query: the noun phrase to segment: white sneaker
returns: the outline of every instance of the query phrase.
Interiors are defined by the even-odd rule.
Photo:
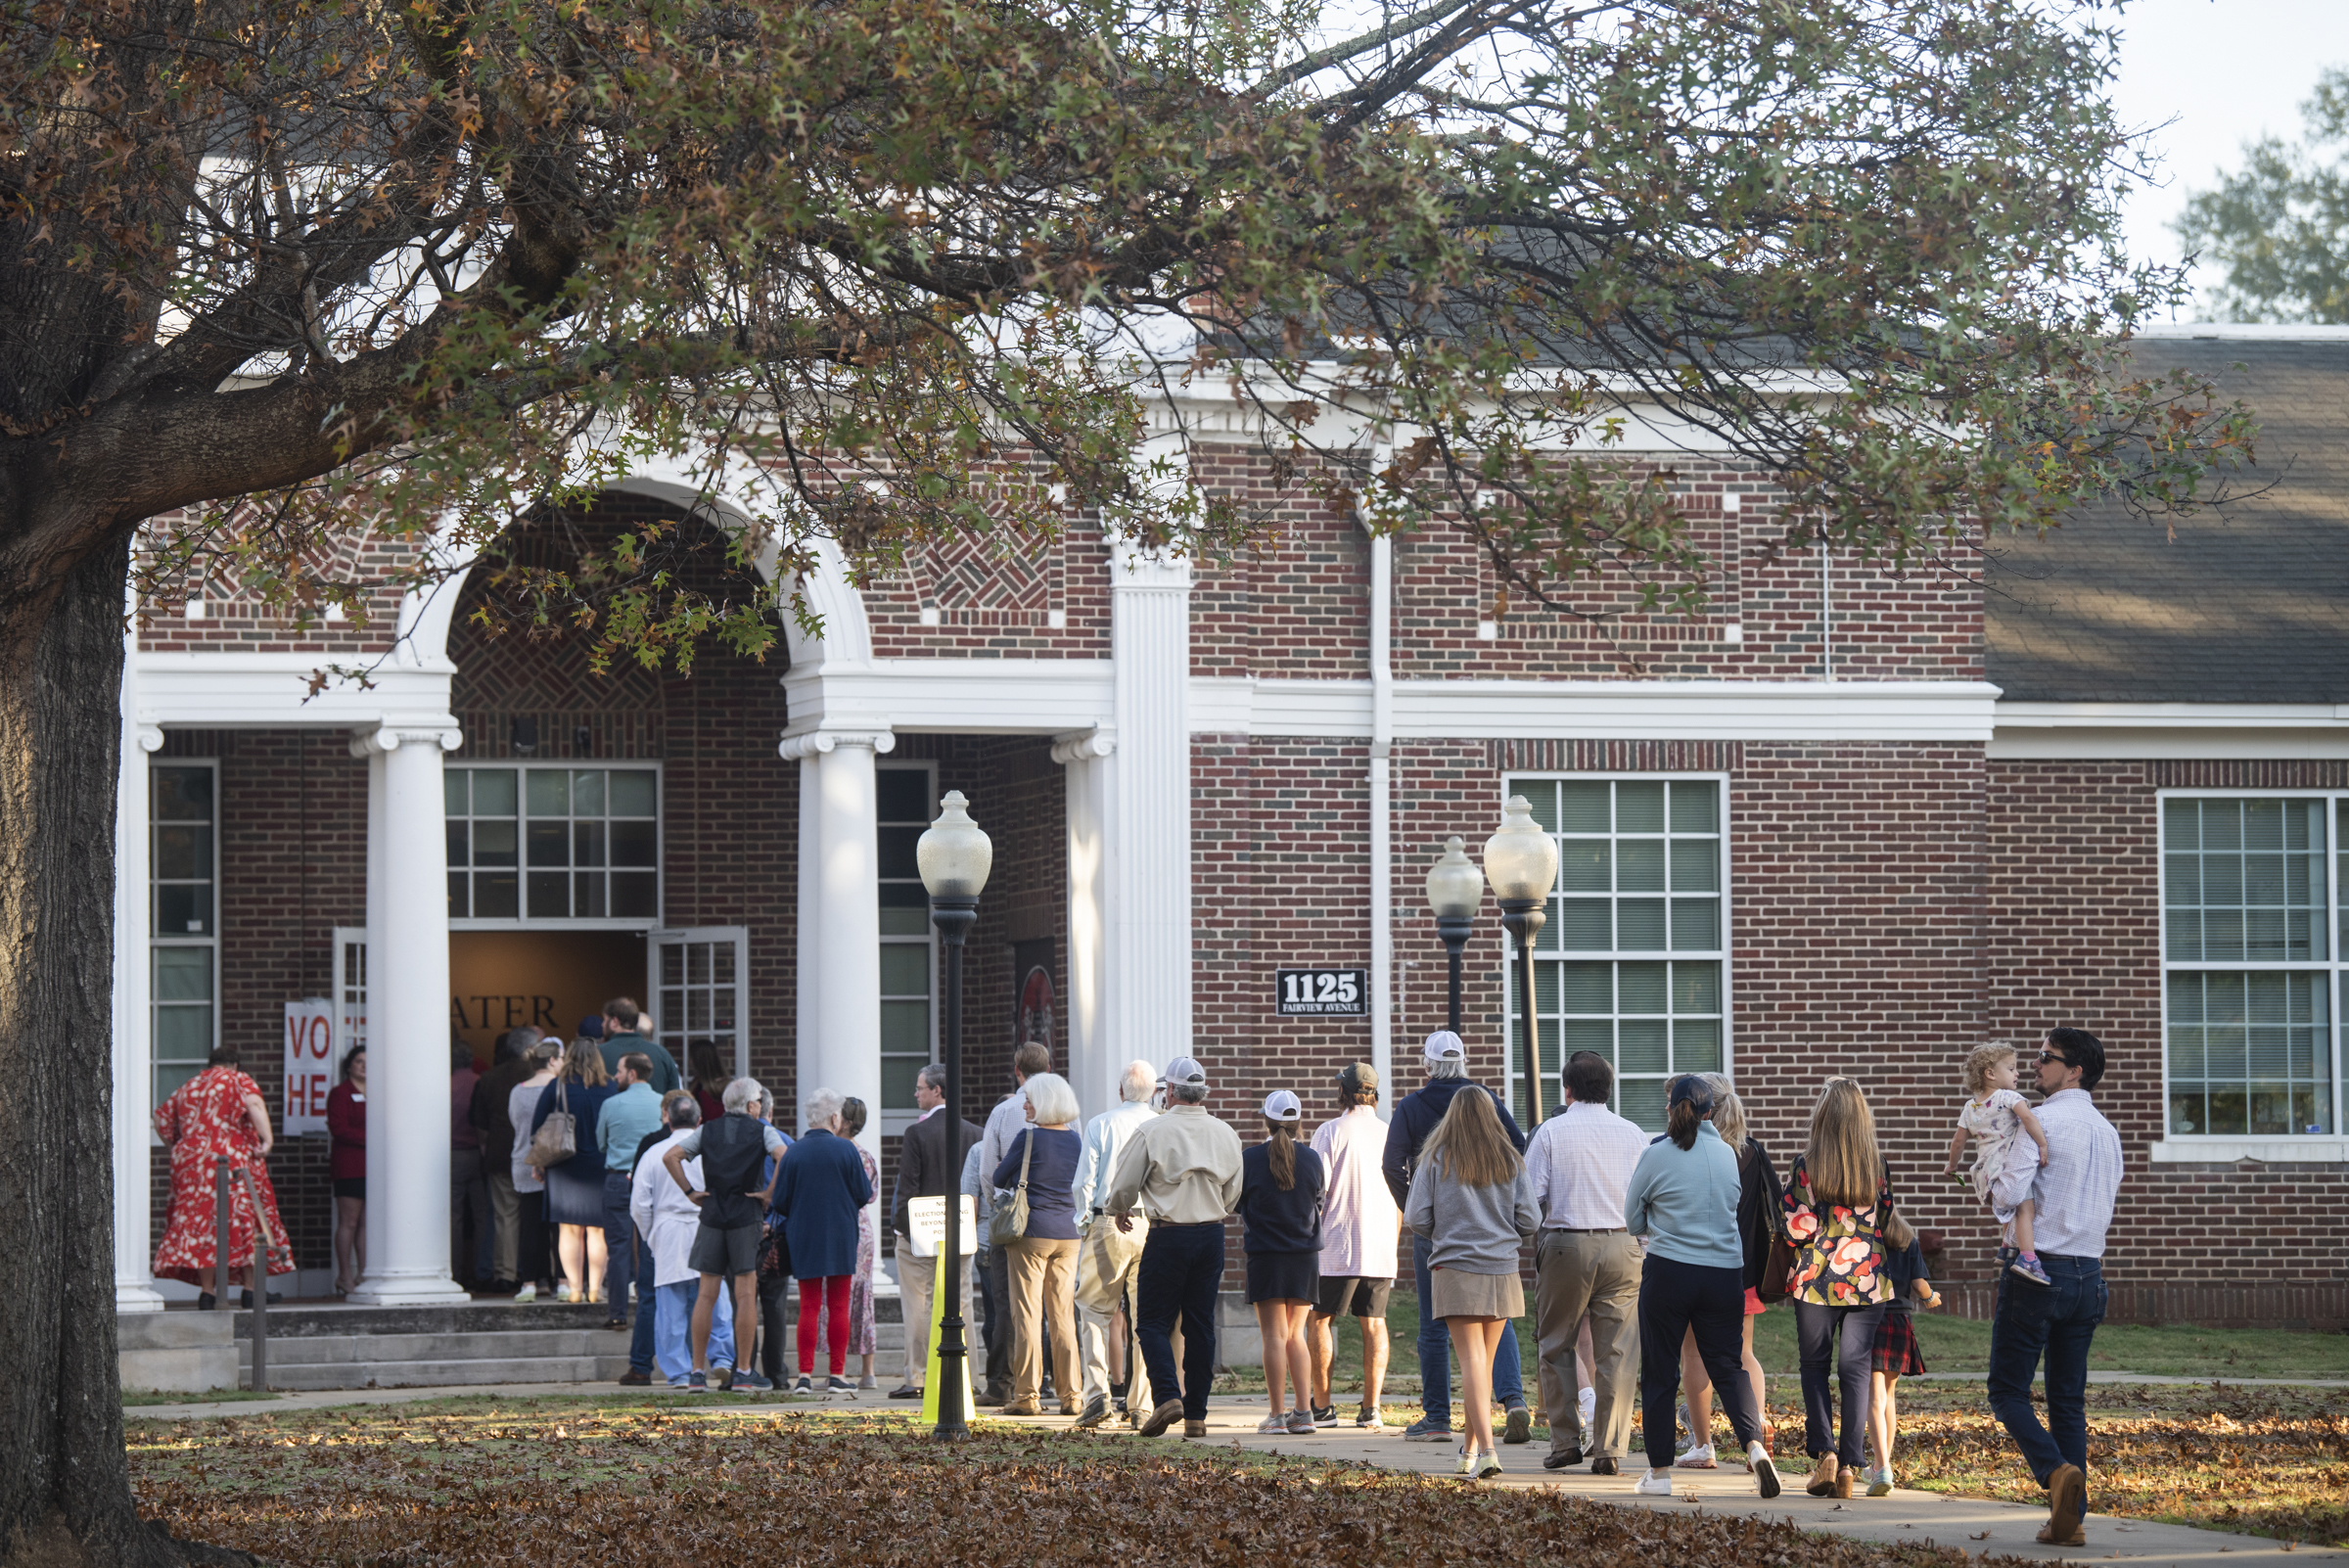
[[[536,1298],[536,1288],[534,1283],[524,1283],[511,1299],[515,1304],[527,1304],[534,1302]]]
[[[1287,1433],[1286,1414],[1272,1414],[1261,1420],[1256,1430],[1261,1434]]]
[[[1594,1421],[1595,1409],[1595,1388],[1587,1388],[1579,1391],[1578,1402],[1581,1420],[1587,1434]]]
[[[554,1299],[559,1303],[568,1303],[572,1301],[572,1290],[568,1280],[557,1283]]]
[[[1478,1475],[1478,1466],[1481,1454],[1464,1443],[1457,1451],[1456,1473],[1466,1479],[1476,1479]]]
[[[1701,1444],[1690,1448],[1680,1455],[1675,1462],[1677,1467],[1697,1468],[1718,1468],[1718,1463],[1711,1444]]]
[[[1649,1468],[1635,1485],[1635,1492],[1639,1495],[1668,1497],[1672,1495],[1672,1476],[1670,1470],[1660,1470]]]
[[[1892,1471],[1887,1464],[1872,1471],[1863,1471],[1867,1482],[1866,1495],[1872,1498],[1888,1497],[1894,1489],[1895,1484]]]

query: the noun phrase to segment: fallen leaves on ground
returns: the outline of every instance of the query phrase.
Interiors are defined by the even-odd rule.
[[[242,1548],[282,1563],[378,1568],[540,1568],[563,1561],[607,1568],[817,1557],[876,1568],[1168,1561],[1239,1567],[1272,1561],[1336,1561],[1354,1568],[1519,1568],[1528,1563],[1604,1562],[1610,1568],[1967,1568],[1957,1549],[1817,1539],[1760,1519],[1706,1514],[1664,1516],[1534,1491],[1479,1489],[1363,1466],[1270,1458],[1192,1445],[990,1431],[961,1446],[940,1447],[903,1418],[758,1409],[566,1408],[557,1413],[511,1407],[424,1414],[393,1407],[133,1425],[128,1449],[144,1512],[179,1537]]]
[[[2349,1402],[2340,1391],[2096,1385],[2089,1390],[2091,1502],[2093,1511],[2271,1536],[2308,1544],[2349,1545]],[[1921,1398],[1903,1385],[1894,1466],[1903,1486],[2038,1504],[2045,1499],[1978,1387],[1940,1385]],[[1800,1451],[1800,1412],[1774,1413],[1779,1421],[1779,1449]]]

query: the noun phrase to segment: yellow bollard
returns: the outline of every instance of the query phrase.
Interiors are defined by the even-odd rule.
[[[929,1335],[922,1411],[922,1420],[934,1426],[940,1416],[940,1400],[943,1381],[941,1366],[942,1326],[950,1302],[959,1304],[958,1281],[949,1270],[945,1247],[940,1246],[935,1268],[933,1299],[934,1307]],[[966,1320],[963,1331],[966,1352],[959,1393],[963,1403],[963,1417],[966,1424],[975,1418],[976,1408],[968,1375],[971,1326]]]

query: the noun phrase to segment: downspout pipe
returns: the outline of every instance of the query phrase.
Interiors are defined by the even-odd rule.
[[[1373,531],[1369,543],[1369,664],[1372,693],[1372,720],[1368,759],[1370,862],[1369,934],[1370,958],[1369,994],[1372,1063],[1381,1080],[1380,1115],[1390,1116],[1393,1097],[1393,989],[1394,969],[1392,801],[1391,759],[1393,729],[1393,685],[1391,632],[1393,588],[1393,548],[1390,536]],[[1383,446],[1373,452],[1373,472],[1385,466],[1392,453]],[[1361,519],[1367,530],[1370,521],[1366,509]]]

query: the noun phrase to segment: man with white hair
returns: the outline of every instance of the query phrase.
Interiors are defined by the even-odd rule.
[[[1146,1221],[1124,1232],[1111,1223],[1099,1223],[1109,1179],[1133,1132],[1156,1115],[1149,1103],[1157,1088],[1158,1073],[1147,1061],[1129,1062],[1119,1080],[1121,1105],[1092,1119],[1084,1130],[1074,1185],[1075,1211],[1082,1233],[1076,1290],[1083,1403],[1076,1428],[1088,1430],[1107,1421],[1117,1384],[1130,1380],[1139,1360],[1130,1353],[1133,1341],[1128,1296],[1146,1239]],[[1135,1425],[1139,1423],[1138,1400],[1120,1399]]]
[[[691,1350],[689,1328],[698,1282],[689,1255],[700,1223],[699,1210],[685,1194],[702,1179],[698,1161],[684,1161],[687,1184],[679,1184],[664,1158],[638,1158],[631,1178],[630,1214],[636,1230],[643,1238],[656,1294],[650,1359],[672,1388],[690,1388]],[[699,1109],[691,1096],[677,1091],[665,1103],[666,1138],[644,1151],[660,1157],[699,1126]],[[721,1298],[711,1332],[708,1356],[730,1369],[735,1360],[731,1310]]]
[[[1399,1206],[1406,1203],[1413,1168],[1427,1139],[1442,1121],[1455,1093],[1471,1090],[1491,1095],[1503,1128],[1521,1155],[1528,1141],[1501,1097],[1466,1076],[1464,1041],[1451,1029],[1430,1034],[1422,1046],[1427,1083],[1397,1104],[1385,1145],[1381,1171]],[[1405,1441],[1447,1442],[1452,1438],[1450,1391],[1450,1336],[1445,1321],[1432,1313],[1431,1242],[1415,1235],[1412,1250],[1419,1315],[1418,1349],[1422,1378],[1422,1417],[1405,1429]],[[1531,1440],[1531,1419],[1522,1387],[1520,1353],[1512,1322],[1502,1324],[1493,1367],[1493,1393],[1507,1413],[1503,1442],[1521,1445]]]
[[[1208,1078],[1199,1063],[1185,1055],[1170,1063],[1163,1078],[1170,1100],[1167,1112],[1134,1128],[1120,1157],[1101,1210],[1130,1236],[1137,1202],[1149,1224],[1136,1277],[1137,1330],[1149,1377],[1152,1409],[1139,1430],[1143,1436],[1158,1437],[1179,1416],[1187,1439],[1203,1437],[1216,1361],[1216,1308],[1224,1263],[1223,1220],[1235,1210],[1242,1188],[1242,1148],[1234,1130],[1205,1111]],[[1178,1314],[1185,1343],[1181,1376],[1177,1377],[1172,1339]]]
[[[689,1261],[701,1277],[692,1318],[692,1368],[687,1385],[690,1392],[706,1392],[709,1344],[714,1311],[725,1280],[731,1277],[735,1323],[756,1323],[757,1260],[762,1233],[765,1160],[789,1146],[779,1131],[753,1113],[765,1094],[758,1081],[743,1077],[729,1083],[720,1097],[724,1115],[671,1142],[662,1155],[664,1167],[701,1212]],[[757,1391],[773,1385],[749,1367],[746,1355],[719,1386],[733,1391]],[[684,1161],[699,1156],[701,1180],[689,1180]]]

